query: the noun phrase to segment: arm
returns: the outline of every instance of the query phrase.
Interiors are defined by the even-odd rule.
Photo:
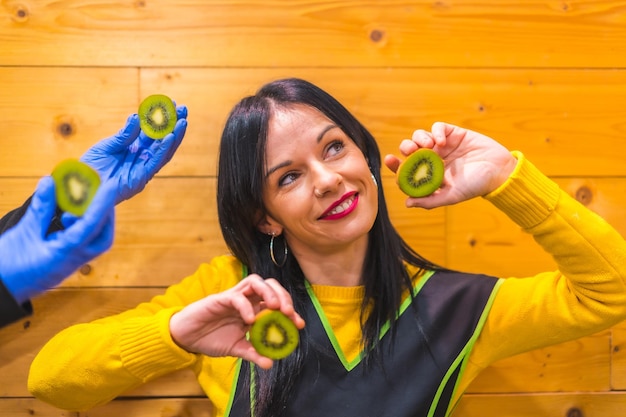
[[[32,305],[29,301],[22,304],[17,302],[13,296],[5,286],[0,275],[0,328],[32,314]],[[17,224],[24,215],[30,203],[31,197],[20,207],[15,209],[8,213],[0,219],[0,236],[9,229]]]
[[[22,206],[11,211],[5,215],[0,219],[0,235],[7,231],[10,228],[16,225],[25,213],[30,203],[31,199],[30,196],[28,199]]]
[[[2,282],[0,293],[3,299],[2,312],[0,324],[7,324],[32,312],[28,299],[58,284],[80,266],[108,249],[113,242],[114,214],[114,190],[110,187],[104,187],[97,192],[91,205],[83,217],[79,218],[66,217],[68,227],[64,230],[52,233],[47,232],[56,208],[54,183],[51,177],[44,177],[40,181],[24,216],[16,225],[0,236],[0,275]]]
[[[508,278],[501,286],[482,333],[475,347],[472,361],[482,368],[498,359],[526,351],[574,339],[606,329],[626,318],[626,241],[607,222],[571,197],[519,155],[519,166],[509,182],[485,197],[535,238],[542,248],[552,255],[557,264],[557,271],[542,273],[530,278]]]
[[[197,356],[187,352],[176,345],[169,334],[169,318],[186,305],[209,294],[219,291],[223,285],[241,275],[235,262],[218,258],[209,265],[203,264],[193,275],[168,288],[165,293],[120,314],[100,319],[90,323],[78,324],[65,329],[53,337],[39,352],[31,365],[28,381],[28,388],[35,397],[59,408],[70,410],[85,410],[108,402],[124,392],[167,373],[191,366],[196,362]]]
[[[94,223],[95,218],[77,220],[71,227],[73,231],[64,232],[63,214],[56,206],[54,196],[50,193],[53,186],[48,178],[39,184],[46,189],[45,197],[30,196],[22,206],[6,214],[0,221],[0,235],[7,234],[0,242],[0,252],[4,257],[0,262],[0,327],[32,314],[32,307],[29,298],[55,286],[79,267],[109,248],[110,242],[96,249],[93,241],[70,241],[70,239],[93,239],[100,231],[104,223]],[[187,123],[187,107],[177,106],[178,121],[173,132],[161,140],[150,140],[141,131],[137,114],[129,116],[126,124],[117,134],[99,141],[80,158],[97,170],[108,193],[114,192],[114,202],[118,203],[130,198],[141,191],[152,178],[173,156],[185,135]],[[96,215],[105,220],[113,216],[104,212],[105,206],[99,205]],[[97,226],[91,234],[77,234],[77,230]],[[106,226],[108,239],[112,242],[113,223]],[[29,244],[28,238],[34,239]],[[15,253],[15,257],[8,255]]]
[[[274,280],[263,280],[256,274],[241,280],[242,266],[234,257],[224,255],[200,267],[196,273],[168,289],[165,294],[124,313],[85,324],[76,325],[61,332],[48,342],[36,357],[31,367],[28,384],[30,390],[36,397],[57,407],[70,410],[84,410],[107,402],[128,390],[167,373],[194,365],[203,354],[216,357],[239,356],[266,366],[272,362],[256,353],[246,338],[247,329],[254,320],[255,313],[262,307],[280,309],[302,327],[304,323],[294,310],[288,293]]]
[[[1,235],[14,226],[20,221],[25,214],[32,200],[32,196],[27,199],[23,205],[11,211],[4,216],[0,220],[0,235]],[[51,233],[55,231],[63,230],[64,227],[61,221],[62,212],[57,209],[48,229],[47,233]]]
[[[431,147],[445,159],[444,185],[430,197],[407,199],[407,206],[431,208],[459,202],[476,197],[485,197],[533,237],[555,259],[558,269],[525,279],[507,279],[502,284],[481,334],[474,347],[464,381],[470,380],[481,369],[498,359],[540,347],[566,341],[604,329],[626,318],[626,243],[619,233],[598,216],[574,200],[538,170],[518,152],[510,152],[492,139],[475,132],[444,123],[434,123],[431,133],[421,130],[415,132],[412,139],[403,141],[400,147],[401,152],[406,155],[421,147]],[[399,158],[389,155],[384,159],[387,166],[395,172],[399,164]]]
[[[0,328],[31,315],[33,310],[32,308],[32,304],[28,301],[21,304],[17,302],[13,296],[5,286],[0,276]]]

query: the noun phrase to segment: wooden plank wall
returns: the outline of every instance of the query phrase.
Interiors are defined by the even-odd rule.
[[[66,326],[128,309],[195,270],[199,263],[225,251],[216,220],[215,199],[216,150],[221,127],[232,104],[267,81],[284,76],[300,76],[319,84],[344,102],[379,139],[383,153],[394,152],[400,140],[440,119],[489,134],[511,149],[519,149],[563,187],[626,234],[626,163],[626,0],[454,0],[432,1],[376,0],[245,0],[119,0],[4,0],[0,6],[0,214],[20,205],[32,192],[39,177],[48,173],[59,160],[82,154],[91,144],[117,131],[145,95],[162,91],[189,108],[189,128],[185,141],[170,164],[135,198],[118,207],[116,242],[112,250],[72,276],[60,288],[34,300],[35,316],[0,330],[0,416],[209,416],[211,410],[190,373],[173,374],[107,405],[85,413],[70,413],[50,407],[30,397],[25,385],[30,361],[45,341]],[[626,401],[626,324],[605,332],[501,361],[477,379],[455,413],[455,417],[536,416],[591,417],[622,416]],[[407,210],[389,172],[384,179],[394,221],[405,237],[427,258],[454,268],[506,276],[527,275],[555,267],[549,257],[488,203],[478,200],[431,211]]]

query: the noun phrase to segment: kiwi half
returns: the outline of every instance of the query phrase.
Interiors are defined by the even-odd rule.
[[[293,322],[281,312],[276,310],[265,309],[258,313],[255,320],[249,332],[249,340],[258,353],[271,359],[281,359],[287,356],[294,351],[299,342],[299,331]]]
[[[61,210],[71,213],[77,216],[82,216],[89,206],[100,185],[100,178],[98,173],[87,164],[75,159],[66,159],[58,164],[54,169],[51,175],[55,182],[55,188],[57,204]]]
[[[409,155],[407,158],[400,166],[396,174],[396,180],[401,190],[410,197],[424,197],[429,195],[436,191],[442,184],[444,175],[444,164],[442,159],[433,149],[422,148]]]
[[[142,130],[149,138],[156,139],[161,139],[173,131],[177,121],[177,117],[176,108],[173,102],[168,96],[161,94],[155,94],[147,97],[141,102],[138,110],[138,114],[140,118],[140,125]]]

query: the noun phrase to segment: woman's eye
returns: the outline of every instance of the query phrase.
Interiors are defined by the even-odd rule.
[[[292,182],[296,180],[297,176],[297,174],[293,173],[287,173],[286,175],[282,176],[279,180],[279,186],[283,186],[291,184]]]
[[[329,156],[333,156],[339,153],[344,147],[343,141],[337,140],[331,143],[328,147],[328,151],[327,152]]]

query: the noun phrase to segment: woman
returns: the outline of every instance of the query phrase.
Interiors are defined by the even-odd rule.
[[[64,409],[82,410],[107,402],[131,388],[178,369],[192,368],[214,407],[214,415],[299,416],[339,415],[344,416],[449,416],[463,391],[481,370],[500,358],[593,333],[626,319],[625,242],[607,223],[572,199],[517,152],[510,152],[488,137],[452,125],[436,123],[430,132],[420,130],[399,145],[404,156],[422,147],[432,148],[446,160],[445,185],[430,197],[406,200],[409,207],[435,207],[484,196],[530,233],[555,259],[560,269],[524,279],[507,279],[449,271],[427,261],[409,248],[390,224],[380,178],[381,158],[374,138],[342,105],[325,92],[304,80],[288,79],[268,83],[254,96],[245,98],[231,111],[221,141],[218,183],[219,217],[223,235],[233,255],[218,257],[153,300],[121,314],[68,328],[49,341],[32,364],[29,388],[38,398]],[[301,330],[301,342],[295,353],[276,363],[258,354],[245,338],[256,313],[265,308],[282,310]],[[401,159],[388,154],[384,163],[395,172]]]

